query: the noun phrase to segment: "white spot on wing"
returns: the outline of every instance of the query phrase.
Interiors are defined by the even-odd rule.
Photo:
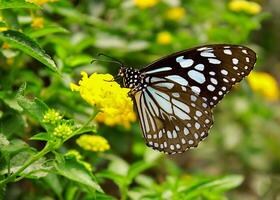
[[[219,64],[222,62],[220,60],[212,58],[208,58],[209,63],[214,64]]]
[[[197,71],[193,70],[191,70],[188,72],[188,76],[195,81],[201,84],[205,82],[205,76],[201,73]]]
[[[157,68],[159,69],[151,70],[144,73],[146,74],[151,74],[161,72],[172,70],[172,68],[170,67],[160,67],[162,68]]]
[[[228,55],[232,55],[232,51],[230,49],[226,49],[225,48],[224,53]]]
[[[193,65],[194,61],[191,59],[184,59],[183,56],[178,57],[176,58],[176,62],[178,62],[182,68],[187,68]]]
[[[204,65],[203,64],[199,64],[194,67],[196,70],[203,71],[204,69]]]
[[[180,84],[181,85],[187,86],[188,85],[188,81],[180,76],[178,75],[172,75],[164,77],[170,80]]]
[[[213,53],[205,51],[204,51],[199,54],[203,57],[210,57],[215,58],[216,57]]]

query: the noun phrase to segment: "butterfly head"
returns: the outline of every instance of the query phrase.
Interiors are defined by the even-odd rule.
[[[140,71],[136,69],[132,68],[125,67],[121,67],[119,71],[118,76],[119,76],[123,78],[123,81],[124,87],[136,90],[140,89],[143,82],[143,75],[141,75]]]

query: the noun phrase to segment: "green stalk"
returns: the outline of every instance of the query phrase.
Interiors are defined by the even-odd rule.
[[[51,147],[49,143],[47,143],[43,149],[39,152],[36,154],[26,162],[25,162],[23,166],[10,176],[5,179],[1,181],[0,182],[0,186],[3,185],[8,184],[6,183],[11,182],[15,180],[18,175],[22,172],[29,166],[33,163],[38,160],[52,150],[52,145]]]

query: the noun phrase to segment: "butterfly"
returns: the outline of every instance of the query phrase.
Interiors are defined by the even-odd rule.
[[[188,149],[196,147],[200,142],[208,136],[208,132],[213,124],[213,119],[212,108],[229,92],[233,85],[239,82],[250,73],[256,62],[256,53],[252,50],[244,46],[236,45],[216,44],[202,46],[180,51],[157,60],[144,68],[139,70],[122,66],[119,71],[118,75],[123,78],[123,86],[130,89],[130,95],[134,102],[140,122],[141,127],[147,146],[151,147],[156,150],[169,154],[182,153]]]

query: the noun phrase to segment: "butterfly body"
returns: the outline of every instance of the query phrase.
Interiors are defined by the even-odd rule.
[[[121,67],[118,75],[123,76],[124,86],[131,89],[130,94],[134,101],[139,118],[144,137],[148,146],[163,152],[171,154],[183,152],[188,149],[197,146],[199,142],[205,138],[213,123],[212,109],[223,97],[231,88],[234,84],[240,81],[250,73],[256,61],[256,54],[250,49],[244,46],[230,45],[221,45],[208,45],[178,52],[165,57],[154,62],[141,70],[131,68]]]

